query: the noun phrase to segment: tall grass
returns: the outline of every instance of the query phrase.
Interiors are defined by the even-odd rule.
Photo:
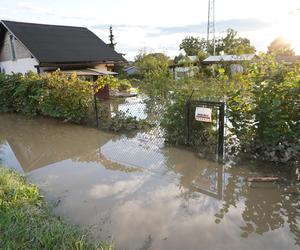
[[[49,208],[42,198],[37,187],[29,183],[21,176],[15,172],[0,166],[0,248],[3,249],[74,249],[78,250],[85,249],[113,250],[113,247],[109,244],[102,242],[97,245],[90,243],[85,235],[75,227],[67,224],[58,218],[52,215]]]

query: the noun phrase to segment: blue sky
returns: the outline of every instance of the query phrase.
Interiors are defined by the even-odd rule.
[[[62,1],[56,0],[1,0],[0,15],[1,19],[66,25],[85,26],[89,28],[105,41],[108,42],[108,25],[113,25],[118,52],[126,53],[127,59],[132,60],[139,50],[145,49],[150,52],[163,52],[173,56],[179,53],[179,44],[184,37],[189,35],[205,37],[207,14],[207,0],[153,0],[149,1],[135,0],[86,0],[82,1],[76,0],[71,1],[67,0]],[[223,33],[229,26],[239,31],[240,36],[248,37],[256,47],[258,51],[265,51],[270,42],[281,35],[291,42],[296,52],[300,54],[300,35],[299,31],[300,17],[300,0],[295,0],[216,0],[216,29],[218,33]]]

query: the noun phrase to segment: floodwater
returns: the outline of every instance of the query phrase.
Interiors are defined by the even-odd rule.
[[[47,119],[29,119],[16,115],[0,115],[0,157],[5,164],[25,174],[30,180],[41,188],[45,196],[54,206],[55,213],[70,222],[89,229],[94,240],[102,240],[113,241],[117,249],[161,249],[184,250],[203,249],[207,250],[262,249],[282,250],[287,249],[300,249],[300,236],[299,215],[300,210],[299,193],[299,186],[294,174],[290,170],[283,173],[261,165],[247,164],[233,167],[221,165],[201,158],[192,152],[180,148],[165,147],[161,141],[149,140],[148,134],[139,133],[130,137],[111,134],[94,129]],[[247,177],[279,174],[283,178],[280,182],[272,184],[248,184]]]

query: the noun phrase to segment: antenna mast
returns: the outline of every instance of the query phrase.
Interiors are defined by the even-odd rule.
[[[208,49],[211,45],[213,48],[213,55],[215,55],[215,0],[208,0],[208,15],[207,32],[207,47]]]

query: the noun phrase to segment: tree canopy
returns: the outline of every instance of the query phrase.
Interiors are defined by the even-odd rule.
[[[117,43],[114,42],[114,38],[112,26],[110,26],[109,31],[110,35],[109,33],[109,39],[110,41],[109,46],[113,49],[115,49],[115,47]]]
[[[285,38],[279,37],[272,41],[271,43],[268,47],[268,53],[272,53],[278,56],[294,56],[295,54],[294,50],[292,49],[291,44],[284,39]]]
[[[135,59],[135,64],[139,69],[140,74],[143,79],[143,83],[140,87],[141,90],[149,96],[163,96],[167,94],[172,88],[172,80],[171,75],[169,69],[170,60],[167,56],[162,53],[151,53],[147,54],[146,52],[140,52]]]
[[[191,36],[186,36],[182,41],[179,47],[181,49],[179,50],[184,50],[185,54],[188,56],[192,56],[196,55],[201,51],[206,51],[207,47],[207,42],[204,38],[200,38]]]
[[[220,54],[222,51],[226,54],[235,54],[235,55],[255,53],[255,47],[251,45],[250,40],[246,38],[239,37],[238,32],[230,28],[226,32],[225,36],[222,36],[216,39],[215,44],[216,54]],[[184,38],[179,46],[181,50],[184,50],[185,54],[189,56],[193,55],[197,55],[200,57],[204,57],[208,55],[213,55],[213,47],[211,43],[208,46],[206,39],[198,37],[189,36]]]
[[[216,53],[218,54],[223,51],[226,54],[240,55],[241,54],[251,54],[256,52],[255,47],[251,45],[250,40],[246,38],[243,38],[238,36],[238,32],[230,28],[226,30],[226,35],[225,37],[221,37],[216,40]],[[211,47],[209,51],[211,55],[212,49],[212,48]]]
[[[150,53],[148,54],[144,52],[140,52],[135,58],[135,63],[138,67],[141,74],[144,75],[157,73],[168,74],[168,68],[170,59],[164,54],[162,53]]]

